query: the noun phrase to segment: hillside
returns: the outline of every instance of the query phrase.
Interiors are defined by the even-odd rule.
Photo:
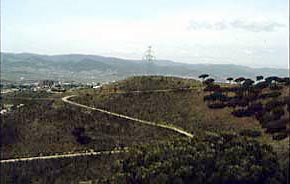
[[[230,65],[214,64],[210,65],[204,64],[187,64],[165,60],[158,60],[152,64],[145,63],[144,61],[138,60],[131,60],[91,55],[72,54],[68,55],[41,55],[25,53],[20,54],[6,53],[2,53],[1,68],[1,80],[19,81],[21,77],[25,80],[39,80],[44,79],[65,80],[83,82],[102,82],[123,79],[130,76],[147,74],[156,75],[163,75],[189,77],[197,78],[201,73],[208,73],[222,81],[228,76],[236,77],[243,76],[252,78],[256,76],[256,73],[266,76],[273,75],[284,76],[288,76],[288,69],[261,68],[257,69],[238,65]]]
[[[18,178],[18,183],[25,181],[32,183],[44,182],[91,181],[110,183],[117,178],[126,183],[145,183],[149,180],[164,181],[191,181],[195,178],[197,183],[203,183],[204,180],[225,182],[234,181],[249,181],[249,176],[254,183],[280,182],[284,180],[287,168],[289,149],[289,138],[279,141],[274,141],[271,135],[265,133],[258,121],[253,117],[238,118],[232,115],[230,108],[216,109],[210,109],[204,101],[205,92],[202,85],[199,81],[184,78],[160,76],[140,76],[130,78],[105,85],[97,89],[87,88],[68,93],[59,94],[33,93],[33,101],[21,101],[25,106],[3,117],[2,130],[7,134],[1,134],[4,144],[2,158],[9,158],[67,153],[92,149],[98,151],[115,149],[117,147],[129,147],[128,153],[93,156],[86,156],[74,158],[64,158],[56,160],[41,160],[8,165],[2,168],[7,174],[3,181],[14,181]],[[113,116],[62,102],[60,97],[77,95],[69,99],[80,104],[103,109],[113,112],[181,129],[193,134],[194,138],[187,138],[168,130],[154,126],[149,126],[126,119],[121,116]],[[28,97],[29,93],[19,92],[14,94],[7,94],[7,97]],[[10,99],[4,97],[4,103],[20,103],[19,99]],[[258,136],[241,133],[246,132],[260,132]],[[50,100],[36,101],[42,98],[50,98]],[[222,172],[228,174],[221,177]]]
[[[200,82],[193,80],[156,76],[150,77],[135,77],[115,83],[115,85],[105,86],[98,92],[95,90],[88,90],[84,91],[77,97],[74,100],[82,104],[86,104],[93,107],[99,107],[111,111],[150,121],[170,123],[189,131],[195,134],[205,130],[215,130],[228,130],[237,132],[242,129],[251,128],[259,129],[259,123],[253,118],[247,118],[239,119],[232,116],[229,109],[223,109],[215,111],[209,109],[203,101],[203,94]],[[150,91],[143,93],[121,93],[125,91],[145,90],[164,89],[175,89],[181,88],[181,90],[175,90],[167,92],[156,92]],[[109,90],[108,88],[112,88],[113,90]],[[116,93],[111,92],[115,90]]]
[[[197,81],[185,79],[168,77],[155,76],[148,77],[135,77],[115,83],[98,90],[89,90],[79,91],[79,95],[71,100],[90,106],[108,110],[114,112],[150,121],[158,122],[162,124],[168,124],[176,126],[193,133],[194,135],[203,136],[207,131],[219,133],[226,132],[237,134],[245,134],[242,132],[259,132],[259,136],[253,136],[262,143],[271,144],[282,158],[287,158],[288,150],[287,139],[289,142],[289,138],[282,141],[272,141],[272,134],[267,134],[255,117],[246,117],[238,118],[232,115],[232,109],[227,107],[220,109],[210,109],[204,101],[204,97],[207,93],[203,92],[201,88],[201,83]],[[169,89],[169,91],[151,91],[155,89]],[[286,87],[282,95],[288,95]],[[144,92],[131,92],[137,90],[144,90]],[[175,84],[172,91],[172,85],[168,84]],[[132,91],[128,93],[125,91]]]
[[[60,97],[50,95],[51,100],[36,100],[47,95],[45,93],[32,100],[19,100],[18,98],[24,98],[27,93],[21,94],[14,95],[15,100],[11,99],[4,99],[3,103],[12,104],[17,104],[24,103],[23,107],[15,110],[11,113],[1,115],[2,120],[1,135],[2,147],[1,158],[9,158],[26,157],[44,155],[82,151],[91,149],[96,151],[109,150],[119,147],[130,146],[143,143],[153,142],[158,140],[167,139],[168,137],[177,136],[175,133],[153,127],[140,124],[140,125],[121,118],[112,117],[105,114],[100,113],[72,106],[61,101]]]

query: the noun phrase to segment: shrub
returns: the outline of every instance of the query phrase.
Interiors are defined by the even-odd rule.
[[[83,145],[84,144],[89,144],[91,142],[91,138],[86,135],[85,134],[85,129],[82,127],[76,127],[78,128],[74,128],[72,132],[73,135],[75,136],[76,140],[78,143]]]
[[[283,93],[276,91],[272,91],[274,92],[269,93],[269,97],[271,98],[275,98],[281,96],[282,94]]]
[[[261,131],[255,130],[245,129],[241,131],[240,134],[242,136],[253,137],[257,137],[261,136]]]
[[[253,113],[253,114],[256,113],[263,111],[263,107],[262,103],[253,103],[255,104],[251,104],[247,109],[249,111]]]
[[[273,140],[282,140],[286,138],[287,138],[287,135],[288,137],[286,130],[285,132],[281,132],[277,133],[272,136]]]
[[[284,102],[276,100],[272,100],[268,102],[265,104],[265,109],[268,111],[278,107],[280,107],[284,105]]]
[[[285,113],[283,107],[277,107],[272,110],[273,115],[279,119],[281,118],[279,117],[282,117]]]
[[[78,143],[84,145],[85,144],[89,144],[91,142],[91,138],[85,135],[81,135],[76,138],[76,139]]]
[[[236,117],[249,117],[253,115],[253,113],[247,110],[241,109],[240,109],[233,111],[232,114],[233,115]]]
[[[77,137],[78,136],[82,135],[83,133],[84,135],[85,129],[82,127],[77,127],[73,129],[72,134]]]
[[[286,124],[287,119],[282,119],[278,120],[272,121],[266,123],[264,126],[266,128],[266,132],[268,133],[272,133],[284,131],[286,130]]]
[[[280,90],[284,88],[281,86],[276,85],[272,85],[271,87],[270,85],[270,90]]]
[[[208,104],[208,107],[212,109],[220,109],[225,107],[226,105],[223,103],[215,103],[211,104]]]
[[[266,93],[259,95],[258,99],[259,98],[260,99],[275,98],[276,98],[282,95],[282,93],[278,91],[272,91],[274,92]]]

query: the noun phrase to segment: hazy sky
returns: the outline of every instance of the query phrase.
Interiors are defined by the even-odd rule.
[[[156,59],[168,59],[180,62],[195,63],[226,63],[241,64],[256,67],[269,67],[288,68],[288,61],[289,21],[288,0],[1,0],[1,40],[3,52],[28,52],[44,54],[57,54],[78,53],[102,55],[133,59],[141,59],[148,45],[152,45],[156,53]]]

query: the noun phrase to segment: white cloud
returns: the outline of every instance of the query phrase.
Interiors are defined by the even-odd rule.
[[[189,30],[197,30],[201,29],[218,30],[223,30],[227,28],[227,26],[225,22],[224,21],[212,22],[202,21],[198,21],[192,20],[191,22],[190,20],[190,25],[188,27]]]
[[[240,18],[231,22],[231,26],[235,28],[242,29],[247,31],[258,32],[272,32],[277,30],[277,29],[285,27],[286,25],[273,21],[265,19],[265,18],[248,19],[246,18]]]
[[[220,21],[220,20],[215,21],[205,20],[194,20],[196,19],[189,21],[188,31],[189,30],[195,30],[193,31],[200,30],[213,30],[213,31],[229,29],[240,29],[245,31],[256,32],[272,32],[278,30],[279,28],[283,28],[287,26],[284,24],[261,17],[255,17],[253,18],[233,18],[235,19],[225,21],[225,20]]]

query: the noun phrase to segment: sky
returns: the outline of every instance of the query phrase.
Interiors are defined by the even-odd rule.
[[[288,68],[289,19],[288,0],[51,0],[47,1],[41,0],[1,0],[1,52],[14,52],[18,53],[25,52],[43,54],[68,54],[72,53],[100,55],[132,59],[141,59],[150,44],[153,48],[157,59],[164,59],[187,63],[235,64],[256,67]]]

